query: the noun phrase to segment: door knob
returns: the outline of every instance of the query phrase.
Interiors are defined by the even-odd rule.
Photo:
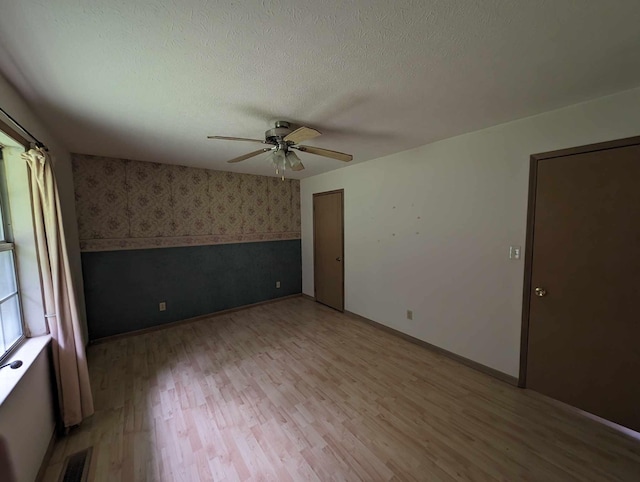
[[[544,297],[547,293],[546,290],[540,287],[536,287],[535,290],[535,292],[536,296],[540,297]]]
[[[336,260],[336,261],[340,262],[341,261],[341,257],[337,257]]]

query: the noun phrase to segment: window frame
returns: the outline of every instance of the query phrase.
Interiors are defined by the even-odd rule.
[[[8,194],[8,188],[6,182],[6,175],[4,159],[2,155],[2,145],[0,144],[0,239],[0,252],[11,252],[13,264],[13,271],[15,287],[15,292],[7,295],[0,300],[0,306],[15,297],[17,301],[18,313],[20,320],[21,335],[8,347],[4,347],[4,351],[0,356],[0,364],[9,357],[23,342],[26,338],[26,328],[20,291],[20,283],[18,274],[17,259],[15,249],[16,247],[13,241],[11,227]],[[0,329],[3,330],[2,337],[4,346],[4,327],[0,314]]]

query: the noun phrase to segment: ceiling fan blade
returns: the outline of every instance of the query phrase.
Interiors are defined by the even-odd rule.
[[[292,144],[297,144],[316,137],[321,135],[320,131],[307,127],[303,126],[295,130],[286,136],[284,137],[284,141],[294,143]]]
[[[352,155],[336,151],[309,146],[300,145],[296,146],[291,146],[299,151],[331,158],[342,161],[347,162],[351,161],[354,157]]]
[[[294,171],[300,171],[305,169],[304,165],[300,162],[290,168]]]
[[[258,143],[265,144],[265,141],[261,140],[245,138],[234,137],[218,136],[207,136],[208,139],[226,140],[239,141],[255,142]]]
[[[268,151],[272,149],[270,148],[264,148],[259,150],[258,150],[233,159],[232,159],[226,162],[230,163],[234,163],[242,161],[258,155]]]

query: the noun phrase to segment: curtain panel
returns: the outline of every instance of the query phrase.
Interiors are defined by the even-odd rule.
[[[84,419],[93,414],[94,410],[86,357],[75,293],[70,271],[58,191],[52,166],[52,160],[45,150],[37,148],[22,154],[27,163],[29,169],[37,248],[48,328],[52,338],[53,361],[56,378],[61,422],[66,427],[77,425]]]

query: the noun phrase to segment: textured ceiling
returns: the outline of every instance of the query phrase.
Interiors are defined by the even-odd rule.
[[[352,153],[357,162],[640,85],[640,2],[636,0],[395,0],[261,0],[153,0],[82,1],[78,0],[3,0],[0,21],[0,69],[38,111],[45,122],[75,152],[121,157],[261,174],[273,174],[262,156],[229,166],[225,160],[256,149],[256,144],[206,140],[208,134],[261,138],[273,120],[282,119],[315,127],[325,134],[307,144]],[[339,161],[301,154],[307,168],[302,177],[344,166]]]

